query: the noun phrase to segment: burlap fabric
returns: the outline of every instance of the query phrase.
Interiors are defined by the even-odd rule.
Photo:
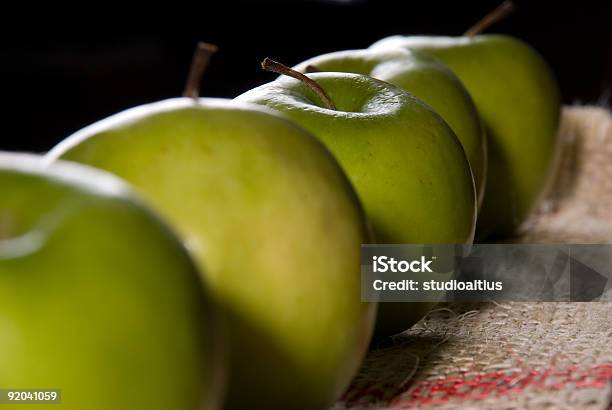
[[[609,409],[612,397],[612,303],[519,303],[489,304],[446,304],[439,307],[411,329],[389,340],[387,345],[376,347],[370,352],[352,385],[334,409],[440,408],[487,409]],[[527,243],[612,243],[612,117],[606,109],[590,107],[572,107],[564,109],[561,129],[562,153],[558,171],[546,199],[527,225],[527,229],[514,240]]]

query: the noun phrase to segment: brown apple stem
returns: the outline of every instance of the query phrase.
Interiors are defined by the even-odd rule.
[[[271,59],[266,58],[262,61],[261,66],[264,70],[274,72],[282,75],[286,75],[301,81],[314,91],[320,98],[327,109],[336,110],[336,108],[333,102],[323,88],[315,81],[303,74],[293,69]]]
[[[306,74],[307,73],[311,73],[322,72],[322,70],[316,66],[314,65],[307,65],[305,69]]]
[[[505,0],[496,8],[480,20],[470,28],[464,33],[465,36],[472,37],[482,32],[495,23],[501,20],[510,14],[515,8],[514,3],[510,0]]]
[[[199,98],[201,79],[209,63],[211,56],[218,51],[218,47],[215,45],[203,42],[198,42],[192,60],[186,84],[183,92],[183,96],[195,99]]]

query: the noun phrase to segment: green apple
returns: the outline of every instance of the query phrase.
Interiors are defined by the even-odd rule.
[[[380,243],[472,243],[476,212],[476,198],[472,174],[462,146],[453,132],[439,115],[412,95],[396,86],[362,75],[351,73],[315,73],[308,76],[333,103],[334,107],[323,106],[321,98],[303,81],[285,76],[240,95],[238,100],[262,104],[284,113],[313,133],[335,154],[354,185],[372,224],[376,240]],[[377,338],[403,331],[420,319],[430,307],[425,304],[401,303],[380,303],[376,334]]]
[[[48,168],[39,157],[27,155],[0,154],[0,344],[0,386],[5,389],[61,389],[61,409],[87,410],[217,409],[219,396],[219,352],[215,347],[214,315],[196,268],[182,244],[166,226],[134,197],[122,182],[111,175],[79,165],[59,163]],[[0,404],[3,409],[30,409],[40,405]]]
[[[310,59],[293,68],[305,73],[311,65],[320,71],[349,72],[366,75],[395,85],[409,92],[433,108],[449,125],[459,139],[465,151],[473,172],[479,204],[484,190],[486,170],[486,140],[481,121],[472,99],[459,79],[453,74],[451,70],[438,60],[422,52],[397,49],[371,50],[349,50],[330,53]]]
[[[485,125],[488,139],[488,175],[482,207],[480,211],[477,229],[477,237],[482,238],[492,235],[506,235],[518,228],[535,205],[545,188],[554,168],[558,150],[558,128],[560,112],[560,96],[553,74],[544,60],[533,48],[515,38],[502,35],[477,35],[458,37],[409,37],[397,36],[384,39],[374,44],[372,48],[381,50],[400,49],[420,50],[430,53],[448,65],[462,81],[472,96]]]
[[[204,273],[218,302],[227,317],[230,364],[226,407],[238,409],[327,408],[347,386],[358,368],[367,348],[375,319],[376,305],[360,302],[360,245],[367,237],[365,218],[351,185],[333,157],[314,137],[282,116],[263,108],[226,100],[179,98],[133,108],[88,127],[70,137],[50,152],[49,158],[64,158],[97,166],[120,176],[131,183],[174,225]]]

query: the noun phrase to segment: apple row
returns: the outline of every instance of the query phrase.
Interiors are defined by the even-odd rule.
[[[287,408],[324,409],[336,400],[352,380],[373,337],[378,340],[403,331],[422,318],[433,305],[422,303],[361,303],[360,298],[360,245],[364,243],[468,243],[514,232],[526,218],[545,187],[555,163],[560,102],[557,85],[545,62],[529,45],[508,36],[475,34],[461,37],[390,37],[365,50],[342,51],[319,56],[291,68],[267,59],[263,67],[282,76],[230,100],[199,98],[192,86],[183,97],[132,108],[90,126],[67,138],[42,158],[30,155],[0,154],[0,352],[0,385],[60,387],[65,409],[112,409]]]

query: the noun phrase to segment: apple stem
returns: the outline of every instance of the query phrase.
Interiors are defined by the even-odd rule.
[[[307,73],[311,73],[322,72],[322,70],[316,66],[314,65],[307,65],[305,69],[306,74]]]
[[[470,28],[464,33],[465,36],[472,37],[479,34],[492,25],[497,22],[501,20],[510,14],[515,8],[514,3],[510,0],[505,0],[497,7],[492,11],[485,16]]]
[[[209,63],[211,56],[218,51],[218,47],[215,45],[203,42],[198,42],[192,60],[186,84],[183,92],[183,96],[195,99],[199,99],[199,95],[201,79]]]
[[[261,66],[264,70],[274,72],[282,75],[286,75],[301,81],[314,91],[320,98],[327,109],[336,110],[336,108],[333,102],[323,88],[315,81],[303,74],[287,66],[286,66],[267,57],[262,61]]]

